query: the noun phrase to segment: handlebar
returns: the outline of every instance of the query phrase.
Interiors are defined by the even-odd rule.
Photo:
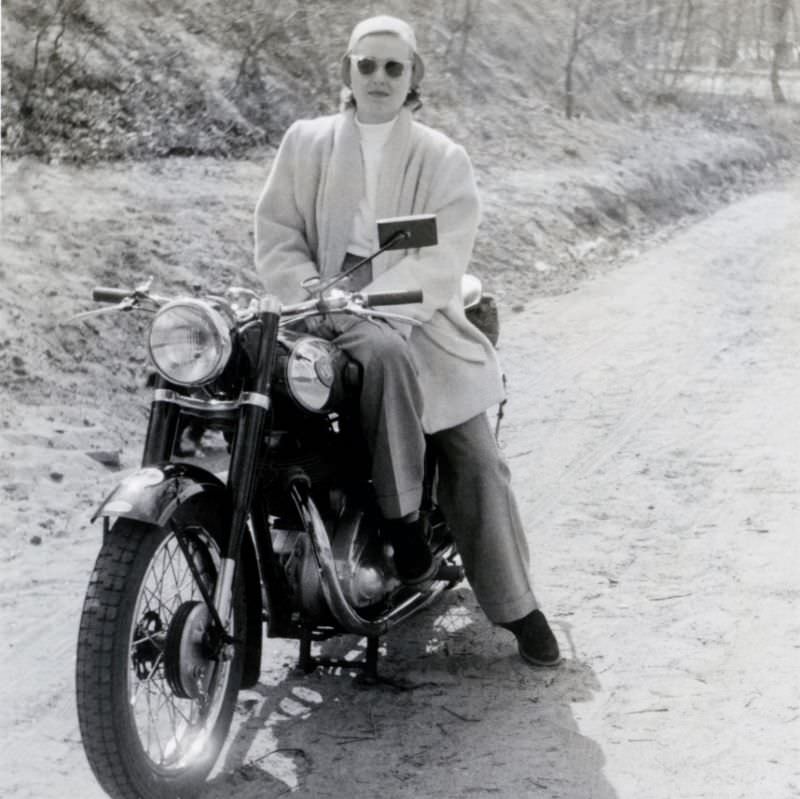
[[[383,292],[364,295],[364,306],[367,307],[421,303],[423,300],[423,292],[420,290],[408,290],[404,291]]]
[[[132,291],[128,289],[121,289],[105,287],[95,287],[92,292],[92,300],[96,302],[103,302],[118,303],[132,295]]]
[[[354,311],[359,306],[363,308],[419,303],[423,302],[423,293],[420,289],[410,290],[381,292],[369,294],[341,292],[336,292],[326,297],[313,299],[282,307],[282,314],[288,316],[299,314],[307,315],[330,313],[349,310]],[[158,306],[168,301],[168,298],[149,294],[146,287],[134,290],[99,286],[93,289],[92,298],[94,302],[120,303],[127,299],[147,300]]]
[[[299,303],[282,306],[282,314],[287,316],[320,314],[340,312],[349,310],[353,311],[359,308],[371,308],[376,306],[399,305],[423,302],[423,292],[419,290],[412,290],[385,292],[370,294],[342,292],[338,290],[328,295],[303,301]]]

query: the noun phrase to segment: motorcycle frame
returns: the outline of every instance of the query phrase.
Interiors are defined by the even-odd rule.
[[[210,494],[215,502],[224,501],[229,522],[223,546],[220,572],[213,597],[204,596],[212,619],[211,638],[223,646],[234,642],[219,621],[229,617],[235,580],[243,579],[248,611],[243,688],[258,682],[263,632],[262,619],[267,619],[267,637],[299,638],[301,642],[301,667],[321,663],[309,658],[309,642],[345,632],[368,637],[367,670],[374,670],[377,637],[431,603],[450,583],[441,580],[423,592],[407,597],[383,617],[371,621],[360,616],[345,598],[337,577],[331,544],[323,522],[308,494],[308,485],[302,474],[288,487],[299,516],[309,534],[319,568],[322,593],[338,628],[295,623],[286,578],[273,550],[266,497],[257,488],[271,406],[271,385],[279,343],[280,305],[274,297],[263,298],[256,321],[260,329],[257,339],[257,354],[238,399],[228,401],[194,398],[178,391],[160,376],[156,379],[142,458],[142,469],[119,485],[94,516],[125,516],[164,526],[182,502],[198,493]],[[220,423],[233,431],[227,483],[199,466],[171,461],[180,428],[187,417]],[[162,480],[136,479],[147,474],[149,469],[160,471]],[[432,505],[430,482],[422,505]],[[431,452],[429,475],[433,475]]]

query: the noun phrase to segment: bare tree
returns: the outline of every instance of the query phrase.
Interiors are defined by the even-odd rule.
[[[762,52],[762,46],[764,39],[764,34],[766,26],[766,4],[762,2],[754,5],[753,9],[754,13],[754,30],[756,45],[756,61],[759,66],[764,65],[764,60]]]
[[[570,120],[576,113],[576,84],[579,78],[578,65],[580,61],[588,61],[593,68],[602,60],[595,57],[591,46],[593,41],[602,39],[606,44],[611,43],[616,47],[616,52],[625,54],[629,61],[638,56],[639,43],[646,52],[648,61],[653,58],[649,44],[658,39],[667,17],[666,8],[672,0],[599,0],[568,0],[563,9],[560,26],[563,30],[567,44],[563,68],[565,115]]]
[[[230,25],[230,29],[236,36],[240,43],[240,59],[232,90],[234,94],[245,85],[254,81],[263,89],[263,77],[261,73],[260,57],[273,35],[276,27],[274,16],[274,11],[257,15],[252,7],[241,9]]]
[[[797,46],[800,47],[800,13],[798,5],[792,2],[790,6],[791,14],[793,19],[794,41]]]
[[[35,36],[32,45],[31,66],[18,84],[20,114],[24,117],[32,117],[36,112],[35,96],[57,87],[64,80],[70,78],[86,55],[91,45],[92,36],[99,31],[99,27],[90,20],[86,13],[84,0],[56,0],[53,4],[31,7],[28,11],[32,19]],[[76,47],[76,31],[80,32],[81,47]],[[66,54],[65,44],[70,44],[70,53]]]
[[[443,56],[443,61],[448,62],[456,40],[460,38],[459,54],[456,60],[456,71],[463,72],[469,45],[470,35],[476,23],[481,0],[457,0],[452,9],[447,3],[444,7],[445,22],[449,36]]]
[[[571,5],[572,19],[572,29],[564,69],[565,117],[570,120],[574,115],[575,104],[574,89],[574,75],[575,63],[579,55],[582,46],[588,37],[584,29],[586,5],[591,4],[592,0],[573,0]]]
[[[789,49],[788,36],[790,16],[790,0],[771,0],[770,7],[773,36],[773,50],[770,74],[770,81],[773,98],[776,103],[785,103],[786,99],[780,84],[780,68],[787,57]]]
[[[624,19],[625,5],[623,0],[570,0],[567,4],[569,29],[567,50],[564,65],[564,83],[565,115],[567,119],[572,119],[575,114],[575,66],[587,43],[601,31]]]
[[[718,37],[718,44],[719,50],[716,61],[717,65],[721,67],[733,67],[738,60],[744,15],[744,0],[737,0],[732,8],[726,1],[718,5],[719,18]]]

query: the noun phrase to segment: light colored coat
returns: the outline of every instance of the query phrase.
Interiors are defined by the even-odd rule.
[[[423,214],[437,214],[438,245],[421,249],[388,251],[373,261],[374,280],[363,291],[423,290],[423,304],[399,306],[392,309],[423,322],[410,330],[408,340],[424,397],[423,427],[428,434],[460,424],[501,401],[503,394],[501,375],[492,344],[465,318],[459,285],[468,265],[474,243],[480,211],[471,163],[464,149],[439,132],[413,121],[409,110],[402,109],[385,147],[378,183],[376,218]],[[287,130],[255,210],[255,265],[267,288],[286,304],[308,298],[300,283],[309,276],[331,277],[341,269],[350,236],[354,216],[363,191],[363,171],[359,136],[352,110],[335,115],[296,122]]]

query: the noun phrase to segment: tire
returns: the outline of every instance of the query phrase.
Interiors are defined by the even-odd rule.
[[[205,605],[173,530],[120,518],[107,533],[88,586],[81,618],[77,649],[76,689],[79,726],[88,761],[102,788],[114,799],[186,799],[199,791],[217,759],[228,732],[242,674],[242,647],[235,644],[232,659],[207,659],[201,644],[190,640],[192,657],[203,651],[202,660],[175,657],[177,630],[193,636],[204,629]],[[172,523],[186,532],[192,556],[212,594],[220,557],[221,531],[209,529],[211,516],[185,504]],[[205,699],[181,692],[181,682],[176,683],[174,663],[200,663],[209,675]],[[246,627],[245,606],[239,578],[234,592],[232,636],[240,639]],[[194,612],[195,625],[190,627],[185,619]]]

